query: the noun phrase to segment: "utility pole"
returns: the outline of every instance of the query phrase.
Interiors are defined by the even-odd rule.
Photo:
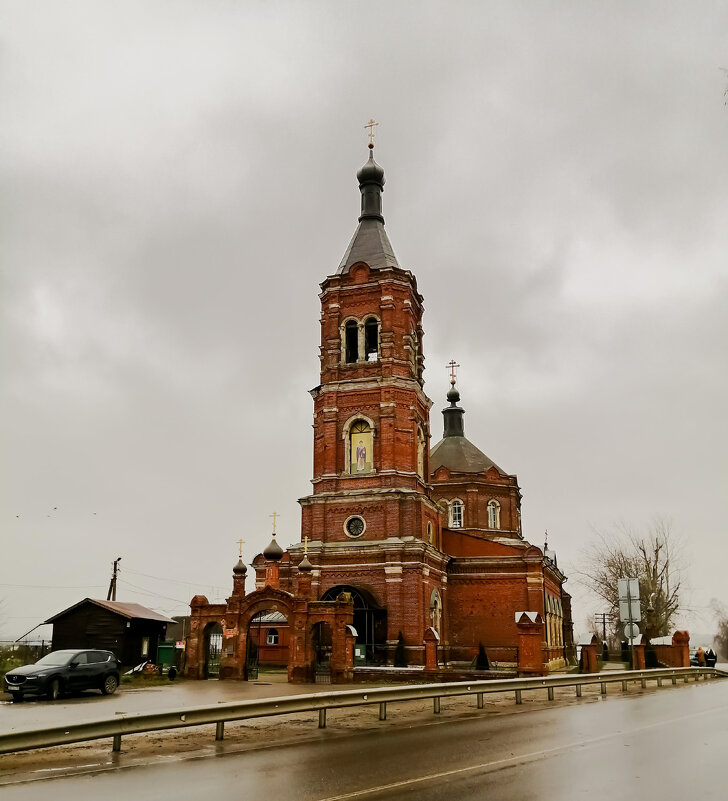
[[[596,613],[594,616],[595,623],[598,627],[601,623],[603,635],[602,639],[605,641],[607,640],[606,631],[606,624],[607,620],[611,620],[611,613]]]
[[[118,557],[113,563],[113,571],[112,576],[109,587],[106,600],[116,601],[116,593],[118,568],[118,564],[121,560],[121,557]]]

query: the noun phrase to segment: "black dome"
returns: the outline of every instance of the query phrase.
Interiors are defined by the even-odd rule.
[[[274,534],[270,543],[263,552],[265,559],[269,561],[279,561],[283,555],[283,550],[277,542]]]

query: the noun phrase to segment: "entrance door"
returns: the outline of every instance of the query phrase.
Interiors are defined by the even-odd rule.
[[[208,625],[205,631],[206,650],[205,673],[205,678],[219,678],[223,634],[220,624],[213,623]]]
[[[333,640],[332,627],[323,621],[313,625],[312,634],[312,641],[314,652],[314,671],[315,683],[331,684],[331,659]]]
[[[320,600],[333,601],[343,592],[349,593],[354,603],[353,625],[357,633],[356,644],[364,646],[367,664],[379,664],[386,663],[387,651],[386,647],[387,625],[386,610],[379,608],[374,599],[365,591],[351,586],[339,585],[325,592]]]

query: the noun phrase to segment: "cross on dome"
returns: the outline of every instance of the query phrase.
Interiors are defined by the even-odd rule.
[[[279,513],[275,512],[268,516],[273,518],[273,535],[277,534],[276,533],[276,525],[277,517],[280,517]]]
[[[242,547],[245,541],[241,538],[236,542],[239,544],[239,557],[242,558],[243,553],[243,549]]]
[[[457,377],[456,374],[456,369],[460,367],[460,365],[456,363],[454,359],[453,359],[446,365],[446,369],[448,369],[450,376],[450,382],[453,387],[455,386]]]
[[[380,124],[373,119],[374,118],[370,118],[369,122],[363,126],[365,129],[368,128],[369,143],[368,146],[370,149],[374,149],[374,134],[375,136],[374,128]]]

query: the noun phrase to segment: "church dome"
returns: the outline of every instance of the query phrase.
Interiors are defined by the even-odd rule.
[[[494,466],[501,474],[505,472],[464,436],[446,436],[432,448],[430,455],[430,469],[432,473],[443,466],[452,472],[469,473],[482,473]]]
[[[237,563],[233,568],[233,574],[236,575],[243,575],[243,576],[247,574],[247,569],[241,558],[240,558]]]
[[[267,561],[280,561],[283,555],[283,550],[277,542],[274,533],[271,541],[262,553]]]
[[[444,466],[452,472],[465,473],[482,473],[494,466],[504,476],[504,471],[464,436],[464,409],[458,405],[460,394],[455,385],[453,377],[450,389],[447,394],[447,399],[450,405],[443,410],[444,426],[443,439],[433,446],[430,453],[430,469],[431,473]]]
[[[357,177],[359,184],[372,183],[376,183],[381,186],[385,184],[384,169],[374,160],[373,151],[370,151],[369,158],[365,165],[361,167],[357,173]]]
[[[301,561],[298,566],[298,570],[302,572],[308,572],[312,571],[313,567],[312,563],[309,560],[307,555],[305,555]]]

